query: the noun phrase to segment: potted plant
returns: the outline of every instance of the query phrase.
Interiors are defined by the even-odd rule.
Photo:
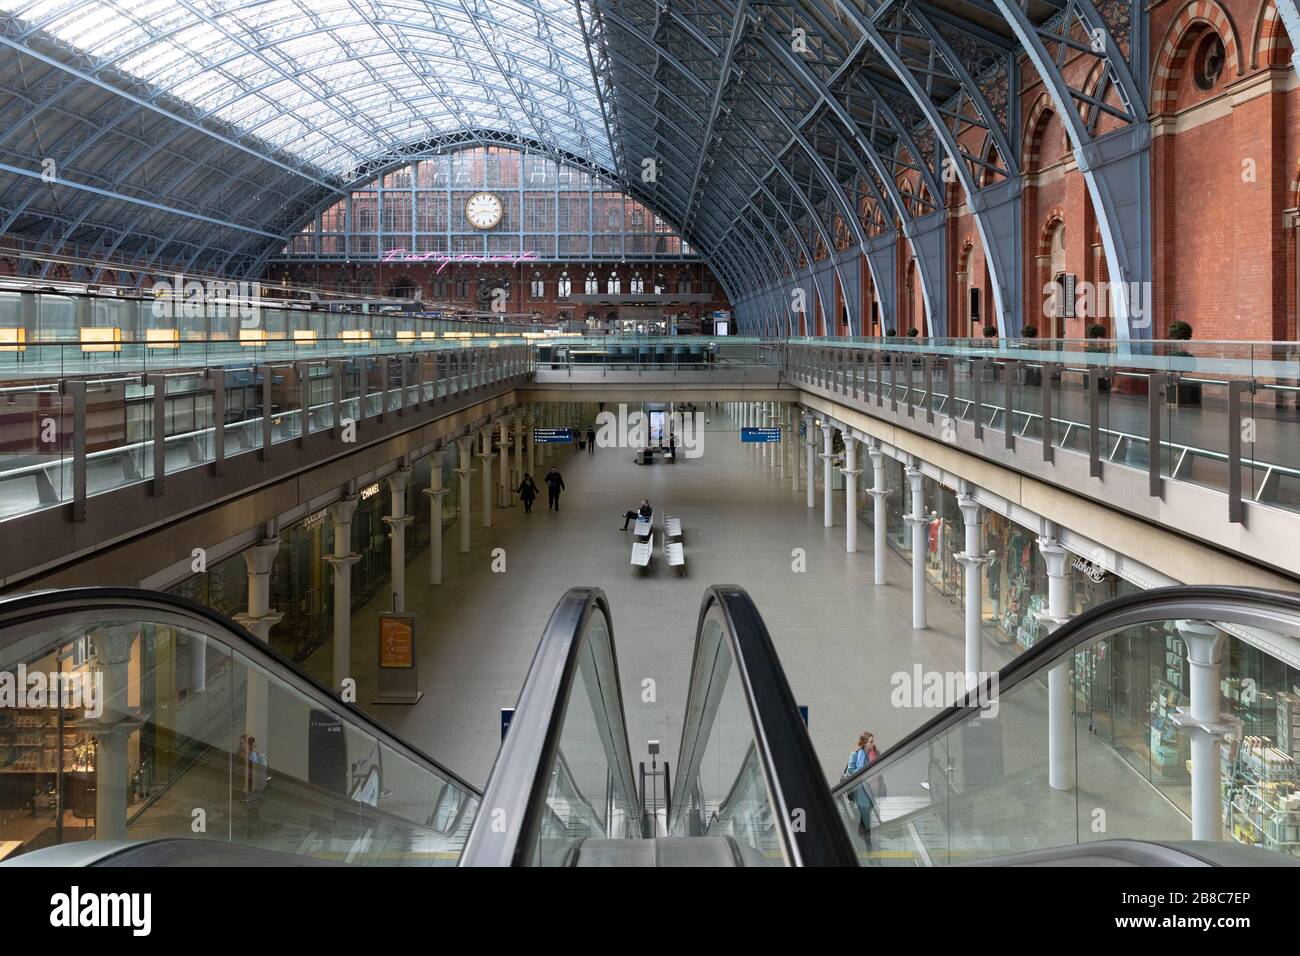
[[[1021,385],[1042,386],[1042,368],[1025,365],[1019,365],[1019,380]],[[1038,335],[1038,328],[1031,324],[1023,327],[1021,334],[1023,339],[1028,340],[1036,339]]]
[[[1199,383],[1182,381],[1180,373],[1175,372],[1167,396],[1169,403],[1177,405],[1201,405],[1201,387]],[[1193,334],[1193,327],[1186,321],[1176,320],[1170,324],[1167,333],[1169,339],[1175,341],[1189,341]],[[1191,358],[1191,353],[1183,349],[1176,348],[1170,351],[1172,356]]]
[[[984,338],[993,338],[997,336],[998,332],[997,326],[994,324],[987,324],[983,326],[982,333]]]
[[[897,336],[897,330],[893,328],[890,328],[885,331],[885,336],[891,338]]]
[[[919,330],[915,328],[911,328],[906,332],[908,338],[914,338],[919,336]]]
[[[1088,340],[1097,340],[1105,338],[1108,334],[1105,326],[1099,323],[1091,323],[1086,327],[1085,335]],[[1108,376],[1102,375],[1098,381],[1098,387],[1100,391],[1109,391],[1110,382]],[[1086,351],[1093,352],[1103,352],[1107,351],[1106,347],[1098,344],[1091,344],[1086,346]]]

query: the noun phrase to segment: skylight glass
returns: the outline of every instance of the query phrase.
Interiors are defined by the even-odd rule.
[[[145,81],[156,89],[330,173],[343,174],[371,158],[443,133],[482,128],[512,133],[553,145],[610,169],[613,163],[573,0],[199,0],[0,0],[0,8],[110,67]]]

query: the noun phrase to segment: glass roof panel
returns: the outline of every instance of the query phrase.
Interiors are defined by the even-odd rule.
[[[158,91],[266,141],[272,147],[339,175],[405,144],[460,130],[484,127],[533,139],[577,154],[610,170],[614,165],[573,0],[259,0],[0,0],[0,12],[12,14],[113,68],[151,84]]]

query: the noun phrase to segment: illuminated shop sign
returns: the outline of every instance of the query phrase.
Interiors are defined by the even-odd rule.
[[[451,263],[480,265],[491,264],[515,264],[540,261],[540,255],[535,251],[526,251],[488,255],[465,253],[450,254],[443,252],[432,252],[412,253],[405,249],[394,249],[384,254],[382,262],[410,262],[439,263],[438,273],[442,271]]]

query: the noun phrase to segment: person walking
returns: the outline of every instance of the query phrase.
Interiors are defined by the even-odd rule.
[[[531,513],[531,508],[534,501],[538,495],[539,490],[531,475],[526,473],[523,478],[517,490],[525,509],[525,513]]]
[[[594,454],[596,434],[595,430],[593,426],[589,426],[586,433],[586,442],[588,454]]]
[[[564,490],[565,486],[561,475],[556,467],[552,466],[550,470],[545,477],[544,480],[548,487],[548,509],[559,510],[559,503],[560,493]]]

